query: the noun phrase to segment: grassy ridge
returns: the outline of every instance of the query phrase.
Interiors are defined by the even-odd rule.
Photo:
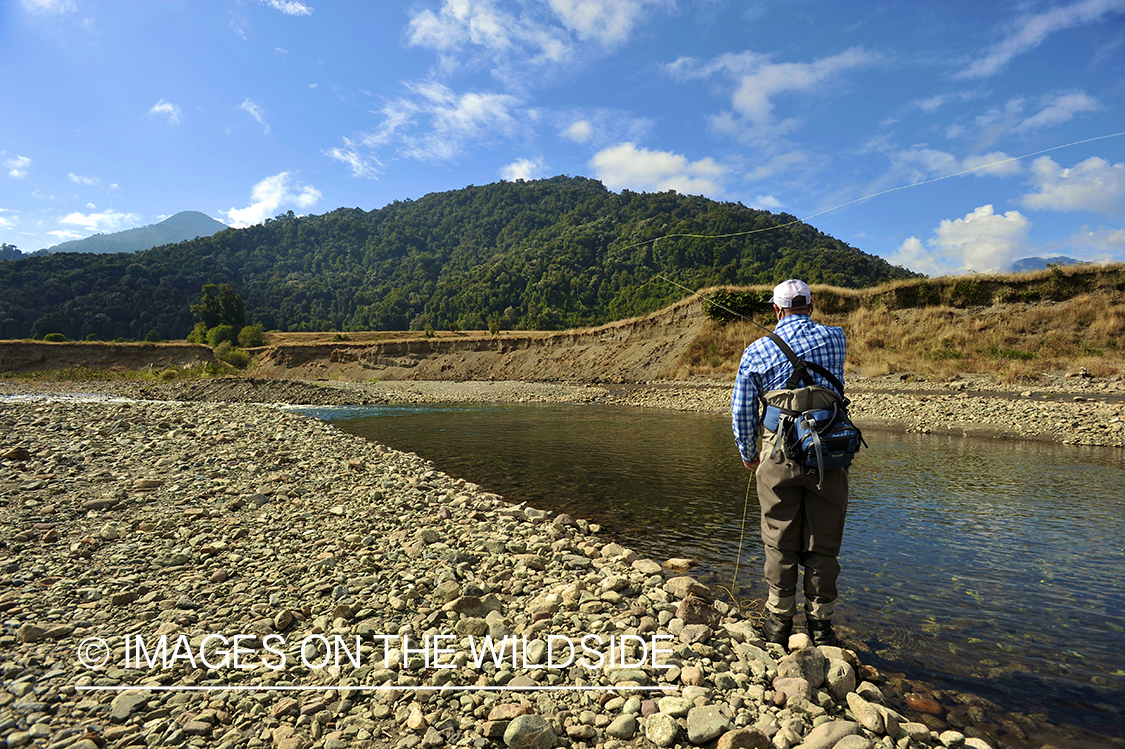
[[[1079,266],[1012,275],[976,275],[892,282],[865,291],[813,285],[816,321],[845,328],[848,339],[847,371],[869,376],[908,371],[943,379],[961,372],[995,373],[1005,383],[1026,382],[1042,372],[1085,369],[1093,376],[1102,377],[1125,373],[1125,265]],[[681,359],[678,375],[730,376],[735,373],[742,350],[763,331],[741,320],[723,322],[713,319]],[[770,307],[759,302],[768,286],[725,289],[729,297],[745,299],[751,318],[770,328],[775,323]]]

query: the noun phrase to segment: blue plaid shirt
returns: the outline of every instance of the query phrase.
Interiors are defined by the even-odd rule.
[[[767,336],[762,336],[747,347],[741,359],[732,398],[732,424],[736,444],[744,461],[751,462],[758,454],[757,440],[759,428],[759,395],[783,388],[793,371],[793,366],[778,346]],[[788,343],[798,358],[817,363],[826,368],[844,382],[844,367],[846,352],[846,340],[842,328],[819,325],[806,315],[787,315],[775,326],[775,333]],[[821,375],[810,371],[809,375],[816,384],[834,389]]]

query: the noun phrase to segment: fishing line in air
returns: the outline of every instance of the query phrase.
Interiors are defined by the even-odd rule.
[[[1014,157],[1001,159],[937,177],[887,189],[845,202],[805,217],[781,224],[740,232],[712,235],[681,233],[665,235],[626,246],[625,250],[652,242],[654,247],[659,240],[670,238],[690,238],[711,239],[730,238],[749,235],[791,226],[848,206],[894,192],[934,183],[973,172],[1014,162],[1066,148],[1125,135],[1124,131],[1073,142]],[[751,318],[658,273],[649,282],[659,279],[749,322],[765,331],[770,332],[767,328]],[[750,493],[753,477],[752,473],[747,486],[737,553],[730,593],[732,599],[737,606],[737,583],[744,537]]]
[[[1125,130],[1059,145],[1014,157],[1010,157],[971,167],[941,176],[890,188],[866,195],[811,214],[803,218],[772,226],[732,233],[707,235],[703,234],[677,233],[664,235],[632,244],[620,249],[626,250],[663,239],[674,238],[720,239],[744,236],[771,231],[795,225],[854,204],[895,192],[931,184],[970,173],[1003,165],[1067,148],[1117,137],[1125,135]]]

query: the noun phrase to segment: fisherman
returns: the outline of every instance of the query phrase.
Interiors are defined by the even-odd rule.
[[[767,619],[762,628],[766,641],[786,645],[793,628],[799,567],[804,567],[804,592],[807,629],[814,645],[838,645],[831,621],[837,594],[838,561],[848,501],[848,468],[836,468],[819,475],[796,464],[785,455],[784,444],[770,442],[774,436],[760,422],[758,400],[770,392],[783,390],[795,369],[789,358],[769,336],[763,336],[747,347],[741,359],[732,398],[732,412],[735,441],[747,470],[756,471],[757,492],[761,510],[761,529],[765,555],[764,575],[768,584]],[[828,395],[842,396],[846,341],[843,329],[815,324],[810,317],[813,307],[811,292],[805,282],[790,278],[775,287],[772,299],[773,309],[778,322],[773,332],[786,342],[799,359],[823,366],[838,379],[839,389],[827,378],[811,369],[808,374],[817,384],[833,390]],[[760,435],[771,446],[760,453],[758,443]]]

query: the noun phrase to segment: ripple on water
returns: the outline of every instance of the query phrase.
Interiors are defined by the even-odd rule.
[[[1125,724],[1125,678],[1120,665],[1125,642],[1125,514],[1120,488],[1125,485],[1125,458],[1119,450],[883,433],[872,436],[854,467],[842,563],[840,621],[874,656],[923,678],[984,694],[1007,708],[1114,733]],[[343,429],[434,460],[444,471],[467,478],[509,499],[594,520],[619,541],[652,558],[691,557],[702,563],[694,572],[719,582],[732,580],[745,509],[748,517],[739,562],[739,595],[758,595],[761,558],[756,495],[734,451],[727,417],[603,406],[399,407],[315,413],[325,419],[346,413]]]

